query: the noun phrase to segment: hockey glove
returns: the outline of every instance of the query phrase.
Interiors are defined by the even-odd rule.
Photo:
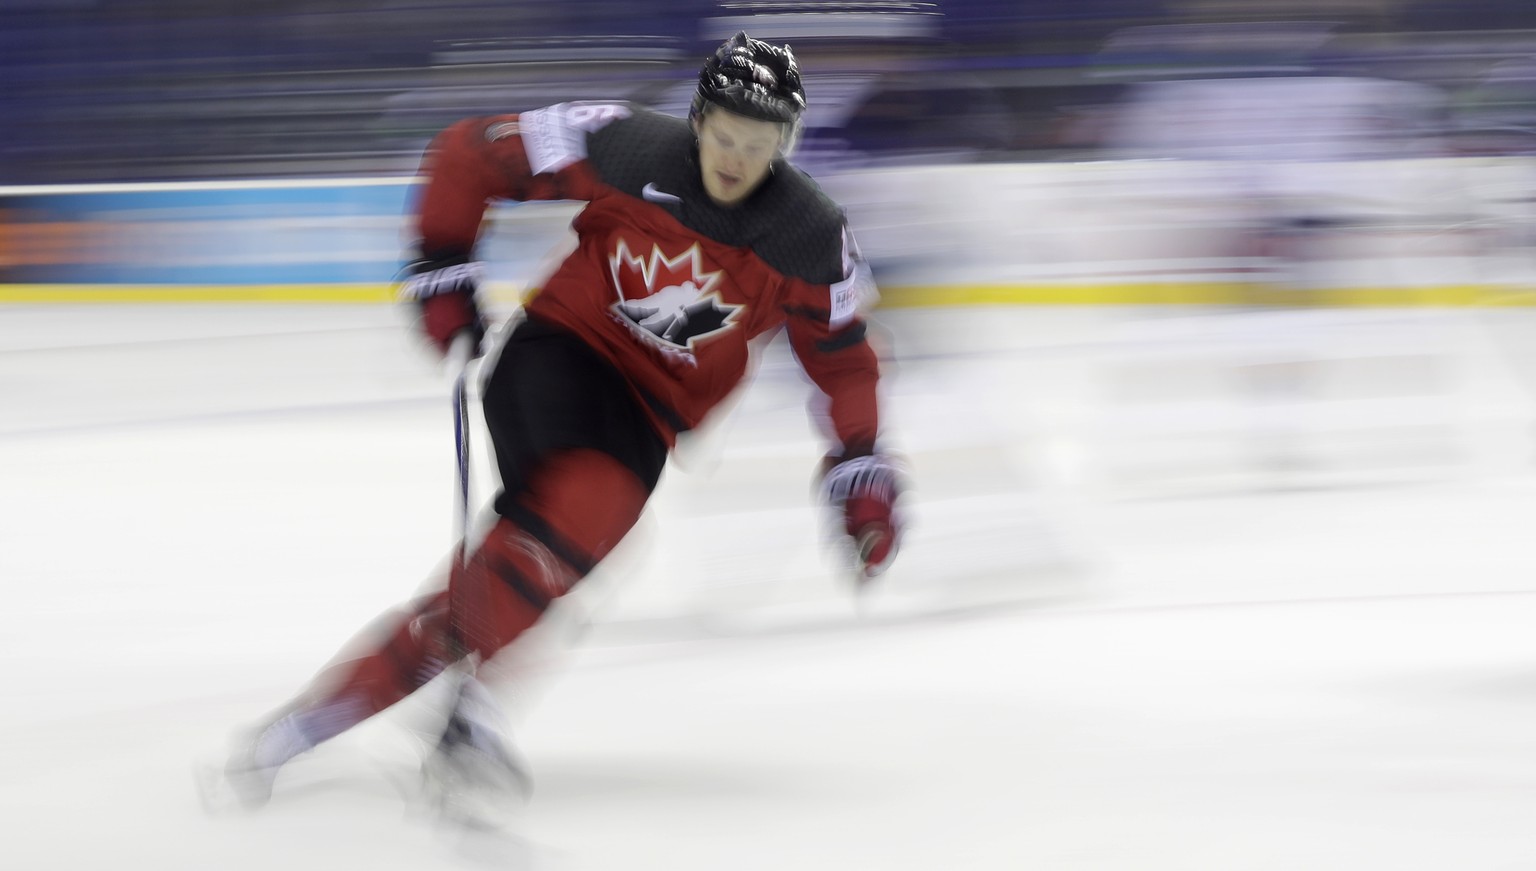
[[[477,305],[476,296],[484,265],[461,255],[413,261],[403,268],[399,297],[401,301],[414,303],[420,309],[420,329],[442,354],[446,354],[454,339],[460,332],[467,332],[473,338],[476,353],[485,334],[485,323]]]
[[[839,461],[834,458],[822,481],[823,496],[830,506],[842,510],[843,532],[852,540],[862,572],[866,578],[874,577],[888,568],[896,553],[901,535],[901,523],[893,507],[903,489],[903,477],[897,465],[891,458],[880,455],[867,455]]]

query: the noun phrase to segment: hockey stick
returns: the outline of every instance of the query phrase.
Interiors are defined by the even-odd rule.
[[[456,544],[462,544],[468,531],[469,521],[469,502],[471,489],[470,472],[470,448],[468,394],[466,384],[468,367],[474,356],[475,340],[470,334],[460,333],[451,344],[446,357],[453,379],[452,394],[454,431],[457,473],[457,497],[455,505],[453,533]],[[460,559],[466,556],[466,549],[460,551]]]
[[[474,336],[461,333],[451,344],[446,358],[453,377],[452,391],[457,488],[454,517],[454,532],[456,552],[454,570],[462,570],[469,559],[470,549],[468,539],[471,524],[470,499],[473,484],[471,474],[471,420],[468,397],[468,370],[477,350]],[[453,730],[456,720],[452,714],[472,699],[475,706],[499,720],[504,717],[500,708],[476,676],[477,659],[471,654],[450,666],[449,720],[444,729]],[[521,768],[514,765],[515,787],[525,798],[531,792],[531,782]],[[490,817],[485,809],[472,810],[459,806],[455,814],[488,821]],[[446,792],[437,799],[444,806],[449,801],[462,806],[462,796],[450,799]],[[450,632],[457,636],[456,627],[450,627]]]
[[[454,501],[452,536],[453,555],[450,576],[463,569],[469,558],[468,534],[470,522],[471,466],[470,419],[467,381],[469,366],[474,357],[476,341],[470,333],[461,332],[452,341],[445,355],[446,370],[451,377],[451,393],[456,472],[456,491]],[[464,659],[449,663],[447,670],[453,683],[450,693],[450,711],[457,703],[465,682],[472,679],[473,665]],[[449,626],[450,647],[458,645],[456,627]]]

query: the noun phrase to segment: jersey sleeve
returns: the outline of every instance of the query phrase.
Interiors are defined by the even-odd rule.
[[[860,313],[861,304],[873,296],[873,282],[868,267],[860,258],[850,232],[844,226],[837,256],[839,280],[824,284],[805,282],[796,296],[802,301],[788,308],[786,323],[790,344],[803,369],[827,399],[827,423],[837,443],[832,452],[846,458],[875,452],[880,422],[878,398],[879,362],[868,341],[866,323]]]
[[[474,117],[457,122],[441,132],[429,146],[421,168],[426,181],[416,204],[416,225],[422,255],[429,257],[469,253],[474,247],[487,206],[492,199],[528,200],[590,200],[600,184],[586,159],[587,137],[597,130],[630,114],[628,107],[613,103],[566,103],[518,114]]]

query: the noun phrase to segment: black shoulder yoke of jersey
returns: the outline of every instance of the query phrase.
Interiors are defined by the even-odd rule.
[[[717,206],[708,197],[700,176],[693,132],[685,120],[632,106],[632,114],[608,124],[589,136],[587,147],[589,160],[602,181],[624,193],[664,208],[687,228],[725,245],[750,248],[770,267],[783,274],[821,285],[843,280],[843,215],[841,209],[805,174],[782,159],[775,161],[770,178],[744,203],[731,209]]]

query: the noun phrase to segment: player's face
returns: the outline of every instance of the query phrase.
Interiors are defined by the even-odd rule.
[[[771,162],[778,153],[782,125],[772,122],[749,118],[716,108],[706,112],[696,126],[703,183],[707,193],[717,205],[732,206],[744,201],[768,175]]]

